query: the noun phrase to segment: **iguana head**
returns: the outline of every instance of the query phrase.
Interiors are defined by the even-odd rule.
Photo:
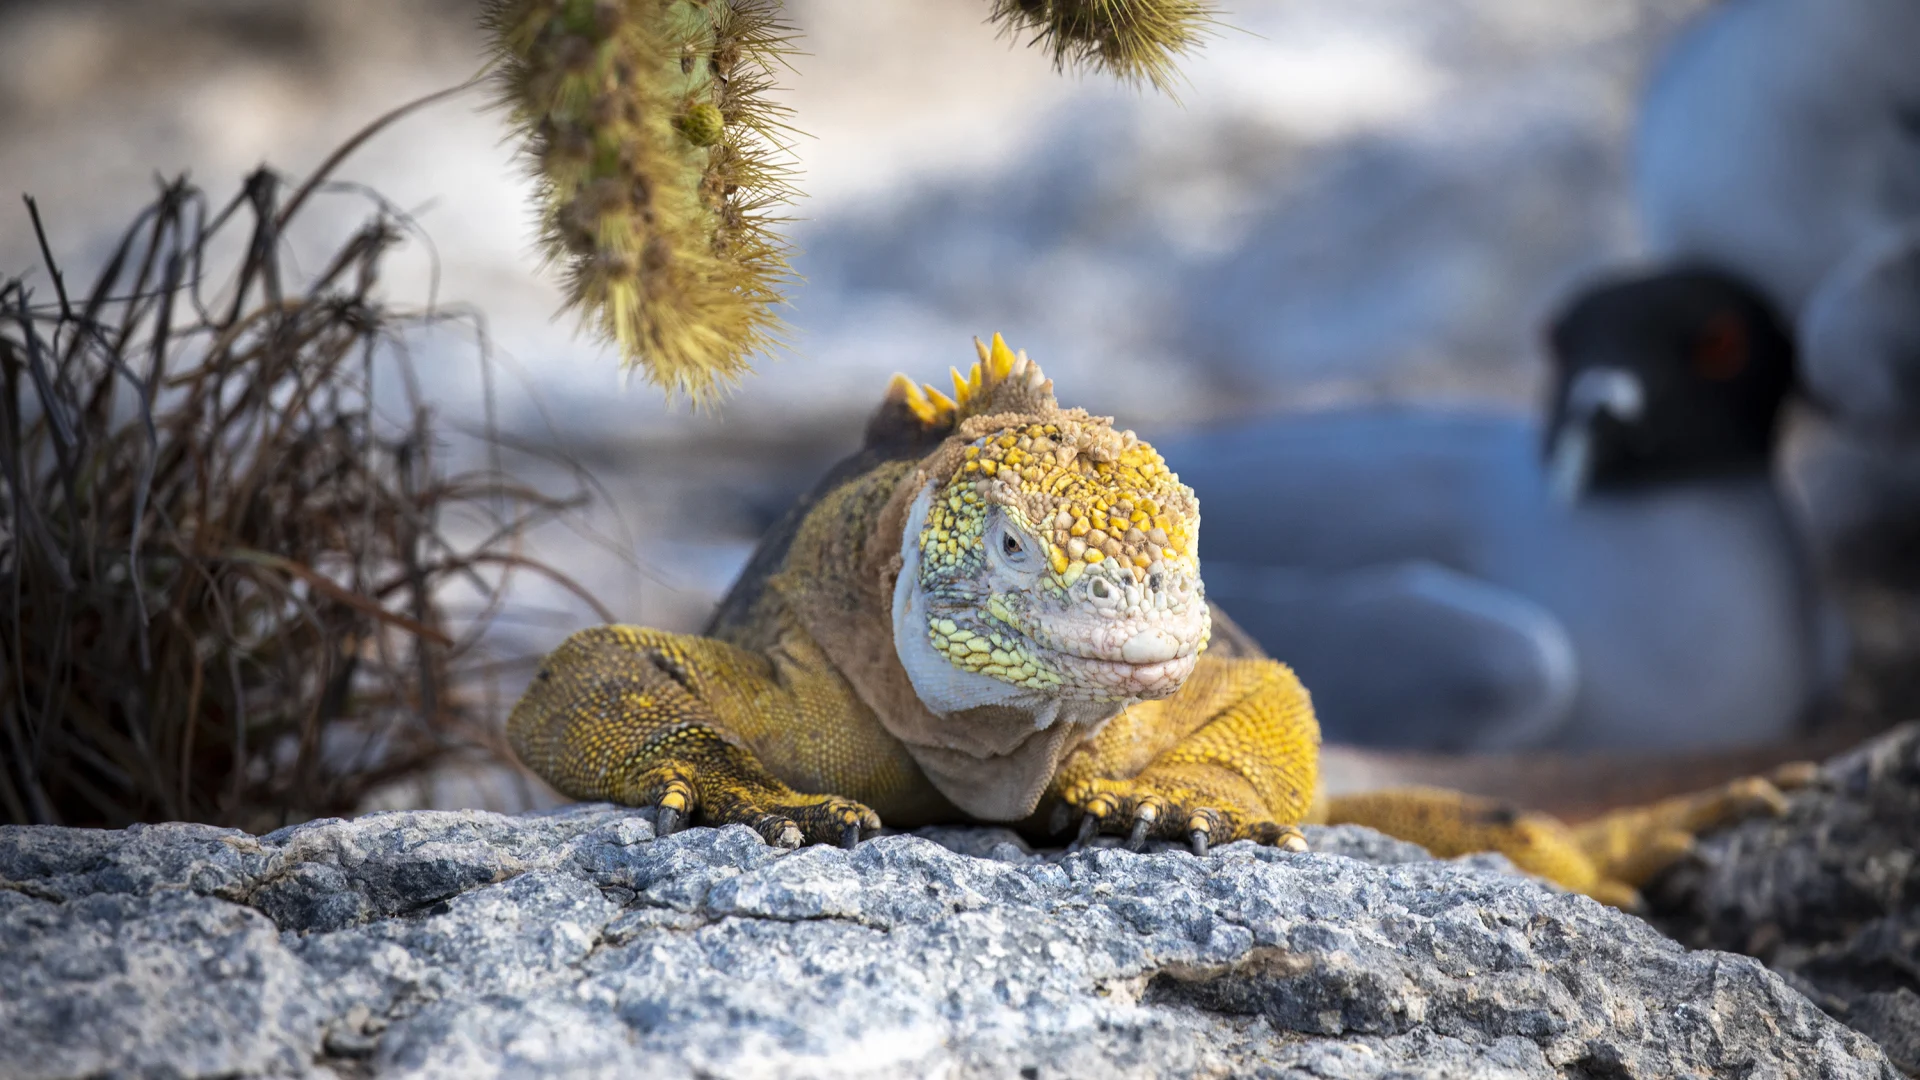
[[[1208,639],[1210,621],[1197,561],[1198,502],[1153,448],[1105,418],[1059,408],[1039,367],[995,336],[967,377],[955,372],[953,398],[897,377],[889,396],[927,425],[951,425],[951,434],[925,462],[919,474],[925,478],[902,535],[902,572],[895,594],[895,643],[923,700],[951,711],[991,704],[1018,704],[1034,709],[1043,724],[1059,712],[1046,702],[1083,702],[1106,706],[1169,696],[1186,680]]]

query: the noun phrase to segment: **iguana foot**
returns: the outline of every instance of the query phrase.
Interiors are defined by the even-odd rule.
[[[1407,788],[1336,797],[1329,802],[1328,823],[1358,823],[1424,846],[1437,857],[1449,858],[1481,851],[1496,851],[1507,856],[1519,869],[1626,911],[1642,908],[1640,888],[1693,851],[1696,836],[1757,815],[1782,813],[1787,805],[1782,789],[1806,785],[1818,772],[1813,766],[1798,764],[1783,767],[1766,777],[1750,777],[1701,792],[1619,810],[1573,827],[1547,814],[1517,810],[1489,799],[1436,788]]]
[[[690,821],[706,825],[744,824],[756,831],[769,845],[790,849],[813,843],[835,843],[851,849],[864,836],[877,832],[882,825],[877,813],[862,804],[839,796],[802,794],[778,783],[725,774],[707,775],[698,765],[665,763],[655,766],[640,778],[641,802],[656,809],[656,834],[666,837]]]
[[[1229,800],[1210,797],[1196,789],[1144,775],[1133,779],[1090,779],[1077,782],[1062,792],[1056,815],[1061,831],[1078,815],[1080,824],[1072,848],[1081,847],[1096,834],[1126,835],[1128,849],[1140,852],[1149,838],[1186,841],[1195,855],[1205,855],[1214,844],[1246,839],[1292,851],[1308,850],[1301,830],[1237,809]]]
[[[1768,775],[1742,778],[1704,791],[1614,811],[1573,827],[1570,833],[1604,885],[1616,897],[1594,896],[1623,907],[1639,906],[1639,889],[1694,851],[1696,837],[1751,818],[1784,814],[1789,803],[1784,792],[1809,785],[1819,775],[1816,764],[1798,762],[1781,766]]]
[[[772,774],[737,735],[738,710],[731,725],[713,708],[703,676],[752,687],[759,676],[753,658],[719,642],[673,635],[643,628],[610,626],[577,632],[546,658],[509,720],[509,736],[518,755],[565,795],[655,808],[656,834],[666,836],[688,822],[748,825],[771,845],[790,848],[806,843],[852,844],[880,828],[880,819],[868,806],[830,794],[801,794]]]

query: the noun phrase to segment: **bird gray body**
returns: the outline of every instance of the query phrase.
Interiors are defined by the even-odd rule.
[[[1836,667],[1835,625],[1813,582],[1781,494],[1764,471],[1591,495],[1572,506],[1551,497],[1541,460],[1539,425],[1520,415],[1373,407],[1285,416],[1226,431],[1163,441],[1167,458],[1206,508],[1201,553],[1210,595],[1275,654],[1295,666],[1314,696],[1331,741],[1452,749],[1702,748],[1763,742],[1791,734]]]
[[[1653,253],[1670,260],[1703,260],[1755,281],[1793,323],[1800,348],[1800,380],[1824,413],[1792,461],[1814,544],[1825,566],[1843,578],[1909,587],[1920,578],[1913,554],[1920,539],[1920,485],[1920,4],[1912,0],[1729,0],[1708,9],[1672,46],[1643,103],[1636,146],[1635,199]]]
[[[1756,281],[1790,317],[1797,317],[1828,274],[1860,246],[1920,217],[1920,4],[1910,0],[1728,0],[1707,10],[1669,50],[1644,100],[1637,132],[1634,177],[1636,202],[1653,253],[1668,260],[1702,260],[1740,272]]]

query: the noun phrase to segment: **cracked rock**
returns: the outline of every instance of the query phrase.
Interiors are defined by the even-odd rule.
[[[658,841],[643,814],[600,805],[539,815],[403,812],[307,824],[260,837],[188,825],[106,833],[46,828],[0,828],[0,1076],[24,1080],[99,1075],[238,1077],[1101,1077],[1218,1075],[1284,1077],[1896,1077],[1883,1053],[1751,958],[1684,948],[1639,920],[1505,872],[1497,861],[1443,862],[1361,829],[1313,830],[1311,854],[1229,844],[1204,858],[1099,847],[1066,855],[1035,852],[1002,829],[884,836],[853,849],[771,850],[746,828],[690,829]]]
[[[1920,723],[1906,725],[1824,765],[1816,783],[1791,795],[1788,812],[1783,817],[1747,822],[1704,840],[1696,859],[1671,873],[1650,896],[1661,926],[1691,945],[1742,951],[1760,957],[1829,1012],[1877,1039],[1898,1067],[1920,1076]]]

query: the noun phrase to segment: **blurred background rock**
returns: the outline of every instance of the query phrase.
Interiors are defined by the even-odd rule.
[[[970,355],[969,336],[997,329],[1041,359],[1077,402],[1152,436],[1247,414],[1377,399],[1532,405],[1544,371],[1537,328],[1580,280],[1638,251],[1626,186],[1628,137],[1641,84],[1664,42],[1703,0],[1295,0],[1228,4],[1228,29],[1187,65],[1181,104],[1094,78],[1058,78],[1044,56],[995,37],[979,0],[796,0],[788,7],[804,38],[786,93],[806,134],[796,146],[806,199],[797,209],[796,352],[769,363],[715,415],[667,409],[652,389],[623,386],[611,353],[552,318],[561,297],[534,257],[527,184],[480,93],[422,112],[364,148],[341,172],[412,212],[433,242],[398,254],[384,272],[396,298],[457,300],[483,312],[495,354],[514,372],[498,399],[502,422],[529,448],[557,448],[594,467],[611,494],[592,538],[552,529],[535,540],[624,619],[680,630],[696,628],[785,499],[856,442],[862,419],[895,369],[929,379]],[[376,113],[472,75],[483,51],[471,2],[448,0],[18,0],[0,5],[0,172],[13,190],[35,193],[71,277],[97,265],[159,176],[186,170],[219,194],[260,161],[300,176]],[[411,342],[442,417],[471,423],[482,411],[470,342],[450,329]],[[562,592],[529,587],[498,629],[512,652],[535,655],[593,616]],[[337,194],[304,222],[315,257],[366,214],[365,201]],[[25,213],[0,214],[0,265],[12,274],[38,261]],[[498,802],[501,789],[445,787],[394,801]],[[543,466],[529,453],[509,464],[535,476]]]

